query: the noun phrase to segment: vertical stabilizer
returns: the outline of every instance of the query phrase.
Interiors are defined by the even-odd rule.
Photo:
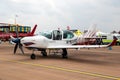
[[[91,37],[95,36],[96,32],[98,31],[96,27],[96,25],[92,26],[88,29],[88,31],[82,36],[85,38],[93,38]]]
[[[38,24],[36,24],[30,33],[30,35],[34,35],[37,25]]]

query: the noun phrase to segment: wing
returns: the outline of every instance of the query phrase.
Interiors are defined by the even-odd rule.
[[[75,49],[88,48],[95,48],[108,47],[108,45],[59,45],[55,46],[54,45],[46,47],[49,49],[57,49],[61,48],[59,49],[64,48],[71,49]]]
[[[115,36],[114,39],[110,44],[106,45],[51,45],[46,48],[51,49],[59,49],[64,48],[71,49],[75,49],[88,48],[97,48],[108,47],[112,46],[116,43],[117,39]]]

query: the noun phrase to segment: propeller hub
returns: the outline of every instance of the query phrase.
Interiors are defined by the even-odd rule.
[[[20,39],[18,38],[15,39],[11,41],[15,43],[20,43]]]

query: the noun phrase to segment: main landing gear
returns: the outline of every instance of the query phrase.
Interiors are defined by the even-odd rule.
[[[68,58],[67,55],[67,50],[68,49],[64,48],[62,50],[62,58]],[[46,50],[42,50],[44,51],[41,51],[42,56],[46,57],[47,55],[47,54]],[[32,59],[36,59],[36,55],[34,53],[34,49],[33,52],[30,57]]]
[[[63,58],[68,58],[67,55],[67,51],[65,47],[64,49],[61,50],[63,50],[62,57]]]

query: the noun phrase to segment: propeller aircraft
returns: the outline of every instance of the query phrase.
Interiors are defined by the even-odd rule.
[[[67,49],[75,49],[90,48],[96,48],[109,47],[114,45],[117,39],[115,36],[114,39],[115,40],[111,41],[113,42],[107,45],[75,45],[78,41],[76,40],[79,40],[77,36],[74,35],[74,33],[68,30],[53,30],[53,31],[45,33],[40,35],[30,36],[24,37],[20,39],[20,38],[15,39],[12,41],[16,43],[16,44],[14,48],[14,54],[16,53],[18,46],[23,54],[24,54],[23,48],[21,47],[24,47],[28,49],[33,50],[33,52],[30,57],[31,59],[35,59],[36,58],[36,54],[35,56],[34,51],[39,50],[37,51],[41,51],[41,53],[43,56],[47,56],[47,51],[45,50],[50,50],[48,51],[55,50],[62,50],[62,56],[63,58],[67,58],[68,52],[67,54]]]

